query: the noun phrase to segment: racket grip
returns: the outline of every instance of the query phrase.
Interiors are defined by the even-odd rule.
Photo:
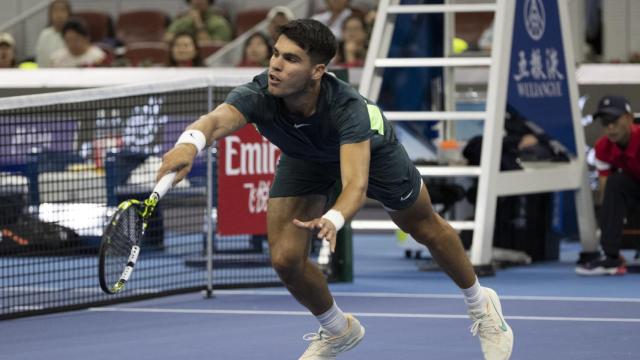
[[[177,173],[175,172],[170,172],[163,176],[158,182],[155,187],[152,193],[157,195],[158,199],[162,198],[172,186],[173,182],[175,179]]]

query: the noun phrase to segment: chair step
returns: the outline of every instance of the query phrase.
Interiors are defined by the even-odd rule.
[[[452,57],[444,58],[430,57],[428,58],[379,58],[375,60],[374,65],[379,68],[394,67],[458,67],[489,66],[491,65],[491,57]]]
[[[486,116],[486,112],[466,111],[443,112],[431,111],[385,111],[384,114],[387,119],[393,121],[414,121],[437,120],[485,120]]]
[[[392,14],[404,14],[427,13],[471,12],[495,12],[496,8],[496,4],[488,3],[484,4],[480,3],[478,4],[460,4],[438,5],[439,4],[431,5],[393,5],[387,7],[387,13]]]
[[[433,177],[454,177],[465,176],[474,177],[480,175],[481,171],[479,166],[416,166],[422,176]]]
[[[393,221],[389,220],[352,220],[350,224],[353,230],[397,230],[398,228]],[[454,229],[459,230],[474,230],[474,221],[447,221]]]

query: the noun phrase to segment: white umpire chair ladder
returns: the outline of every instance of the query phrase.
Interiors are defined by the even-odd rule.
[[[497,196],[580,189],[576,194],[579,228],[584,250],[589,251],[596,249],[594,218],[592,202],[588,188],[584,155],[580,149],[584,149],[584,140],[578,118],[574,119],[574,131],[580,131],[576,138],[577,158],[568,164],[534,171],[514,171],[500,173],[499,168],[506,103],[509,65],[515,4],[515,0],[498,0],[494,3],[453,4],[448,0],[446,4],[399,5],[400,0],[380,0],[359,89],[360,93],[374,101],[378,99],[384,68],[393,67],[443,67],[445,78],[445,104],[447,110],[453,109],[452,67],[489,67],[489,77],[485,112],[467,111],[385,111],[385,115],[389,121],[416,121],[437,120],[441,121],[484,120],[481,166],[418,166],[423,177],[479,177],[474,221],[449,221],[455,230],[474,230],[470,258],[478,274],[492,274],[492,247]],[[413,14],[442,13],[448,16],[458,12],[489,12],[495,12],[491,57],[395,58],[387,58],[393,32],[397,14]],[[353,229],[393,230],[398,229],[392,221],[352,221]],[[445,21],[445,38],[445,55],[451,54],[452,21]],[[572,49],[567,46],[567,71],[575,86]],[[561,14],[566,20],[568,16],[566,8],[561,6]],[[571,98],[577,107],[577,88]],[[569,25],[562,23],[564,37],[566,32],[565,27]],[[571,43],[565,39],[564,44]]]

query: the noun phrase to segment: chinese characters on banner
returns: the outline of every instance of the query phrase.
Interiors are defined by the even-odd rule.
[[[508,93],[508,103],[530,121],[538,125],[551,138],[556,140],[566,148],[569,153],[576,154],[571,98],[569,94],[565,55],[557,0],[518,0],[516,5],[511,54]]]
[[[253,126],[247,126],[230,136],[222,139],[218,142],[218,220],[217,233],[224,235],[247,234],[266,234],[266,214],[269,191],[280,154],[280,150],[257,132]]]

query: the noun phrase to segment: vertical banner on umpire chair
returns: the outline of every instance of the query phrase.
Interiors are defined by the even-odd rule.
[[[218,149],[218,218],[217,233],[224,235],[251,234],[260,235],[267,233],[266,224],[266,214],[269,191],[275,172],[276,165],[280,155],[280,150],[257,132],[253,126],[246,126],[239,131],[220,140],[217,145]]]
[[[518,0],[516,4],[511,51],[508,87],[508,104],[512,106],[527,119],[536,124],[551,138],[556,140],[566,148],[569,153],[576,155],[576,149],[571,100],[569,89],[565,52],[561,27],[558,0]]]

